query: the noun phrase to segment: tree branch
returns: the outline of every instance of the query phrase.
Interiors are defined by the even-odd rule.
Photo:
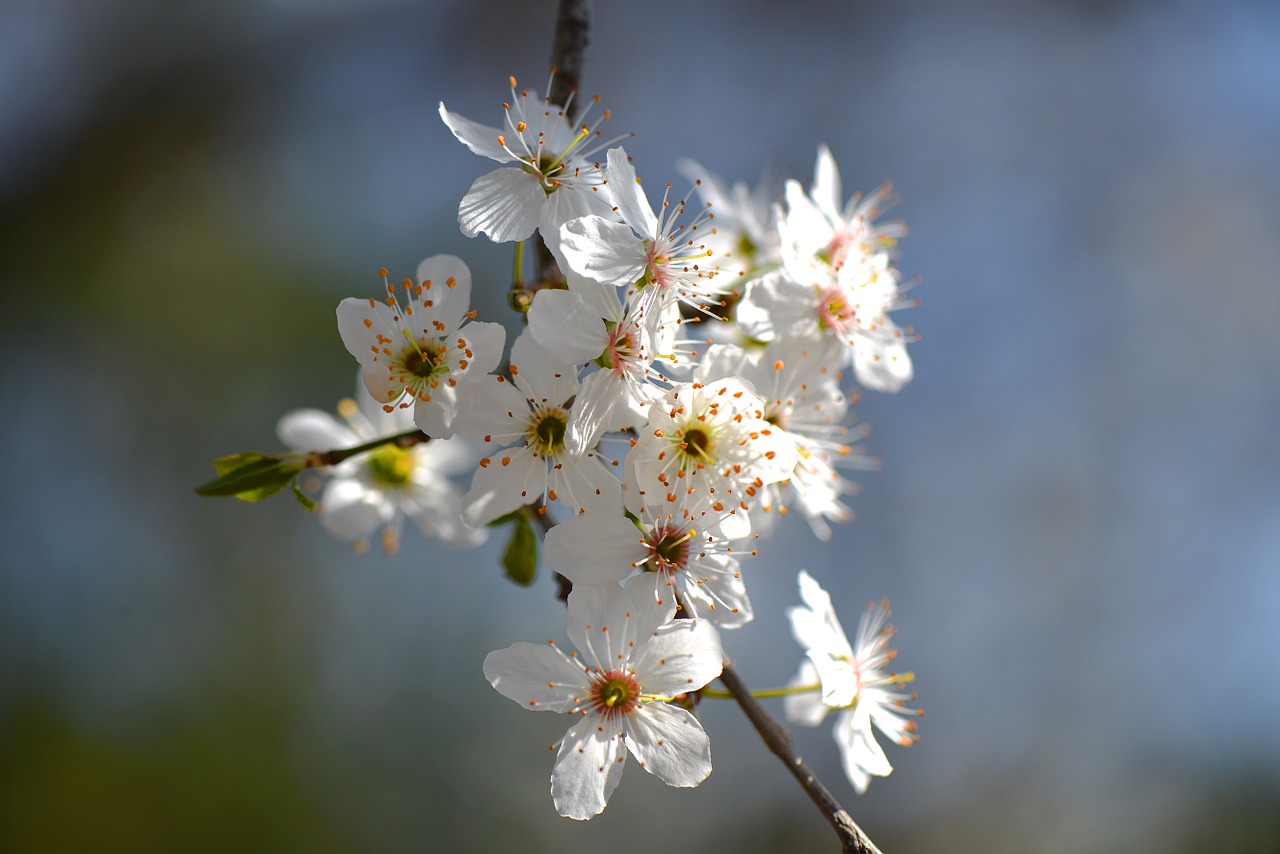
[[[754,696],[730,662],[726,660],[720,679],[733,696],[771,752],[781,760],[795,778],[818,809],[832,826],[840,841],[844,854],[882,854],[827,789],[816,777],[796,751],[790,732],[775,719]]]
[[[582,75],[590,25],[591,9],[590,0],[560,0],[550,63],[556,71],[548,96],[554,104],[565,106],[571,94],[577,91]],[[581,112],[581,104],[575,104],[572,112],[568,117],[572,123],[573,116]]]

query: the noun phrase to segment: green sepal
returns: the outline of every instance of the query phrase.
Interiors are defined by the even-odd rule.
[[[232,455],[216,459],[212,463],[219,477],[196,488],[197,494],[216,497],[233,496],[249,502],[254,502],[274,495],[288,485],[305,466],[305,457],[295,453],[273,456],[250,452]]]
[[[299,505],[308,512],[314,512],[317,507],[316,501],[306,494],[299,485],[296,479],[291,483],[293,496]]]
[[[525,513],[518,511],[510,515],[515,516],[511,537],[503,555],[503,564],[506,577],[522,586],[530,586],[535,578],[538,559],[538,541],[531,522]]]

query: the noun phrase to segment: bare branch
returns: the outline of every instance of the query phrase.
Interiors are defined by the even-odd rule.
[[[845,854],[882,854],[810,769],[796,751],[790,732],[775,719],[754,696],[730,662],[726,661],[720,679],[737,702],[769,749],[785,765],[836,832]]]
[[[550,63],[556,72],[548,97],[553,103],[563,106],[568,102],[570,95],[578,89],[581,79],[589,33],[591,13],[591,0],[560,0]],[[576,104],[573,113],[580,113],[580,104]]]

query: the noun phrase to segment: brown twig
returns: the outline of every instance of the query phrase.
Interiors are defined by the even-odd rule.
[[[796,751],[790,732],[775,719],[754,696],[730,662],[726,661],[720,679],[737,702],[770,751],[782,761],[835,831],[846,854],[882,854],[878,849],[813,773]]]
[[[548,95],[551,102],[562,107],[569,106],[566,117],[572,125],[575,116],[581,113],[582,105],[576,96],[582,76],[589,33],[591,14],[591,0],[560,0],[558,10],[551,54],[551,66],[555,70]],[[538,282],[543,283],[562,278],[551,252],[540,237],[537,241],[538,271]]]
[[[428,435],[416,428],[399,434],[381,437],[351,448],[312,452],[307,455],[305,463],[307,468],[323,467],[336,465],[354,456],[384,445],[393,445],[398,448],[404,449],[431,440]]]

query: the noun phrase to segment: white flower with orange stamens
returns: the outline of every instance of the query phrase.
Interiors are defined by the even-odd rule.
[[[415,424],[434,439],[453,435],[453,423],[462,404],[462,394],[499,365],[505,340],[505,330],[498,323],[466,322],[476,315],[470,310],[471,274],[464,262],[455,256],[439,255],[425,259],[417,269],[417,281],[405,279],[400,297],[382,269],[387,296],[385,300],[346,298],[337,308],[338,330],[348,351],[359,361],[366,390],[388,410],[413,406]]]
[[[791,722],[816,727],[831,710],[842,710],[836,721],[834,733],[846,775],[859,794],[866,790],[871,776],[887,776],[893,769],[873,733],[873,727],[900,745],[909,746],[917,740],[914,718],[924,712],[905,708],[905,703],[915,699],[915,694],[895,690],[914,679],[913,675],[893,673],[884,668],[897,652],[888,646],[895,630],[886,623],[890,613],[887,601],[869,605],[860,622],[855,646],[850,646],[833,608],[829,594],[806,572],[800,571],[799,582],[803,607],[791,607],[787,612],[796,641],[805,649],[807,657],[792,683],[794,690],[812,686],[813,691],[788,694],[785,703],[786,718]]]
[[[481,460],[469,491],[463,499],[465,519],[472,525],[482,525],[528,504],[540,503],[539,512],[545,511],[548,502],[558,501],[575,515],[594,508],[607,512],[621,512],[620,481],[610,465],[593,450],[576,456],[567,450],[565,439],[574,399],[581,388],[575,372],[558,366],[525,330],[511,347],[510,380],[500,374],[477,386],[469,407],[459,420],[459,433],[501,448]]]
[[[691,616],[708,618],[722,628],[739,628],[754,617],[736,557],[743,552],[731,544],[749,533],[740,526],[721,526],[729,511],[714,511],[708,498],[679,493],[660,505],[642,508],[634,516],[591,514],[580,516],[552,528],[546,535],[544,555],[547,565],[576,584],[623,581],[638,571],[642,574],[634,589],[648,591],[659,604],[683,603]]]
[[[566,654],[553,641],[546,645],[521,642],[486,656],[483,674],[500,693],[529,710],[564,713],[579,716],[558,747],[551,783],[552,798],[561,816],[586,820],[602,812],[620,779],[628,750],[645,769],[673,787],[697,787],[712,771],[709,740],[696,716],[669,701],[682,694],[700,689],[722,672],[723,654],[715,627],[703,620],[672,620],[675,603],[658,604],[651,596],[610,585],[576,585],[568,598],[567,632],[578,652]]]
[[[748,383],[736,376],[705,384],[698,382],[676,384],[650,407],[649,419],[624,463],[633,467],[637,490],[646,505],[655,506],[667,501],[669,494],[683,492],[708,496],[716,512],[726,509],[737,513],[745,524],[750,503],[764,485],[788,479],[795,467],[797,450],[794,439],[765,420],[765,404]]]
[[[441,101],[438,113],[453,134],[474,153],[511,166],[502,167],[476,179],[460,204],[458,218],[463,233],[470,237],[482,232],[495,242],[525,241],[538,229],[549,246],[559,240],[559,227],[570,219],[591,214],[610,216],[610,204],[601,189],[604,178],[595,154],[618,139],[601,140],[600,124],[610,118],[609,109],[593,119],[585,115],[577,128],[568,121],[573,99],[563,108],[537,96],[536,91],[517,90],[515,77],[511,77],[511,101],[503,104],[504,127],[488,127],[447,110]]]
[[[651,320],[665,325],[679,323],[679,302],[686,303],[695,310],[707,313],[711,304],[720,302],[724,288],[715,280],[719,271],[699,229],[708,230],[712,214],[704,210],[689,223],[679,222],[687,200],[669,201],[666,192],[656,215],[623,148],[609,149],[605,172],[606,188],[622,223],[593,215],[569,221],[561,229],[560,249],[568,265],[578,274],[604,284],[627,288],[628,303],[644,305]]]

